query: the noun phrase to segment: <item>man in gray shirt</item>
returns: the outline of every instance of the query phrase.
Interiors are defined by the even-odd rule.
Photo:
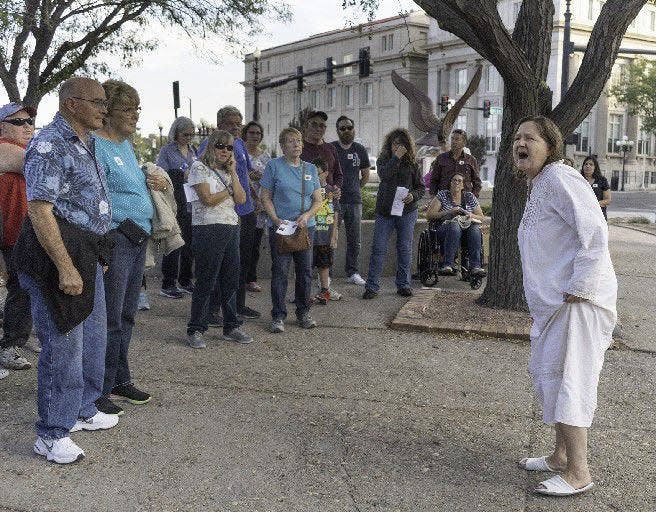
[[[343,181],[340,202],[346,233],[347,243],[345,265],[345,271],[350,283],[362,286],[366,283],[359,273],[359,254],[361,243],[361,232],[362,204],[361,189],[369,180],[370,163],[367,151],[361,144],[354,142],[355,132],[353,120],[343,115],[336,120],[338,139],[332,143],[336,148],[343,175]]]

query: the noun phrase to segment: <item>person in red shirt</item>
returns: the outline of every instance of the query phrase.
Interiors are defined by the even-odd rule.
[[[0,245],[7,272],[7,295],[4,307],[3,336],[0,340],[0,366],[0,370],[12,369],[17,370],[31,368],[31,363],[21,356],[18,349],[24,346],[28,339],[32,328],[29,294],[20,287],[17,274],[12,261],[12,250],[21,228],[23,220],[27,213],[26,187],[23,172],[25,149],[34,133],[34,121],[36,109],[16,103],[10,103],[0,107],[0,210],[3,228]]]
[[[451,147],[450,151],[445,152],[438,156],[431,166],[430,175],[430,192],[431,196],[435,196],[439,190],[449,190],[451,180],[455,174],[459,174],[463,176],[464,180],[464,190],[472,193],[478,198],[482,185],[479,173],[478,161],[471,155],[466,153],[464,149],[467,142],[467,136],[463,129],[454,129],[451,135]]]

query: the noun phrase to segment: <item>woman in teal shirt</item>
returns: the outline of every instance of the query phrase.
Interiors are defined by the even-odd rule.
[[[104,277],[107,317],[107,341],[104,384],[102,394],[95,403],[98,409],[107,414],[122,414],[123,410],[109,398],[124,399],[133,404],[144,404],[151,400],[151,396],[133,385],[128,363],[128,350],[143,277],[147,240],[152,231],[152,219],[154,210],[148,189],[165,190],[169,184],[163,177],[146,177],[138,163],[129,139],[135,132],[140,110],[138,92],[133,88],[121,81],[109,80],[103,84],[108,102],[108,115],[102,128],[94,134],[96,157],[101,168],[106,174],[112,208],[112,224],[108,235],[114,243],[110,265]]]

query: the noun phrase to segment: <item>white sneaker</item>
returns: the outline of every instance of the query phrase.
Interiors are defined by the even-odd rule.
[[[9,370],[0,367],[0,380],[6,378],[9,374],[10,373]]]
[[[331,288],[329,290],[330,296],[330,300],[333,301],[338,301],[342,299],[342,294]]]
[[[31,363],[21,355],[17,348],[13,346],[1,349],[0,350],[0,365],[8,369],[12,369],[17,370],[27,369],[31,368]]]
[[[348,283],[357,285],[361,286],[365,286],[366,282],[358,273],[354,273],[356,274],[351,275],[347,280]]]
[[[85,454],[83,450],[72,441],[70,437],[66,437],[54,440],[46,440],[38,436],[33,448],[36,454],[46,457],[48,461],[52,461],[60,464],[64,464],[76,462],[84,458]]]
[[[83,430],[93,431],[96,430],[105,430],[113,427],[119,422],[119,416],[114,414],[111,415],[98,411],[95,415],[87,419],[79,418],[69,432],[75,432]]]

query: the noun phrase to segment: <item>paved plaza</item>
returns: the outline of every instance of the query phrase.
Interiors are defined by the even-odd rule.
[[[656,301],[655,236],[611,226],[611,248],[620,284],[618,305],[625,335],[620,349],[608,352],[599,390],[599,407],[590,436],[590,462],[597,488],[587,495],[563,499],[535,496],[531,490],[546,475],[525,473],[515,465],[522,456],[546,454],[554,434],[542,422],[527,371],[528,347],[527,343],[396,331],[386,328],[406,300],[397,296],[391,278],[376,301],[361,301],[361,289],[336,280],[345,300],[312,310],[321,327],[304,332],[289,322],[286,334],[267,334],[269,302],[268,293],[250,294],[251,305],[267,314],[265,319],[245,325],[256,341],[247,347],[219,340],[220,331],[211,331],[207,350],[191,350],[183,344],[190,299],[172,300],[156,297],[158,281],[151,279],[151,311],[139,314],[131,349],[132,368],[137,384],[155,396],[146,406],[126,406],[118,426],[107,432],[78,432],[72,436],[88,454],[81,463],[64,467],[49,463],[32,454],[36,370],[14,372],[0,383],[0,511],[116,511],[325,512],[545,511],[646,512],[656,511],[656,411],[655,407]]]

